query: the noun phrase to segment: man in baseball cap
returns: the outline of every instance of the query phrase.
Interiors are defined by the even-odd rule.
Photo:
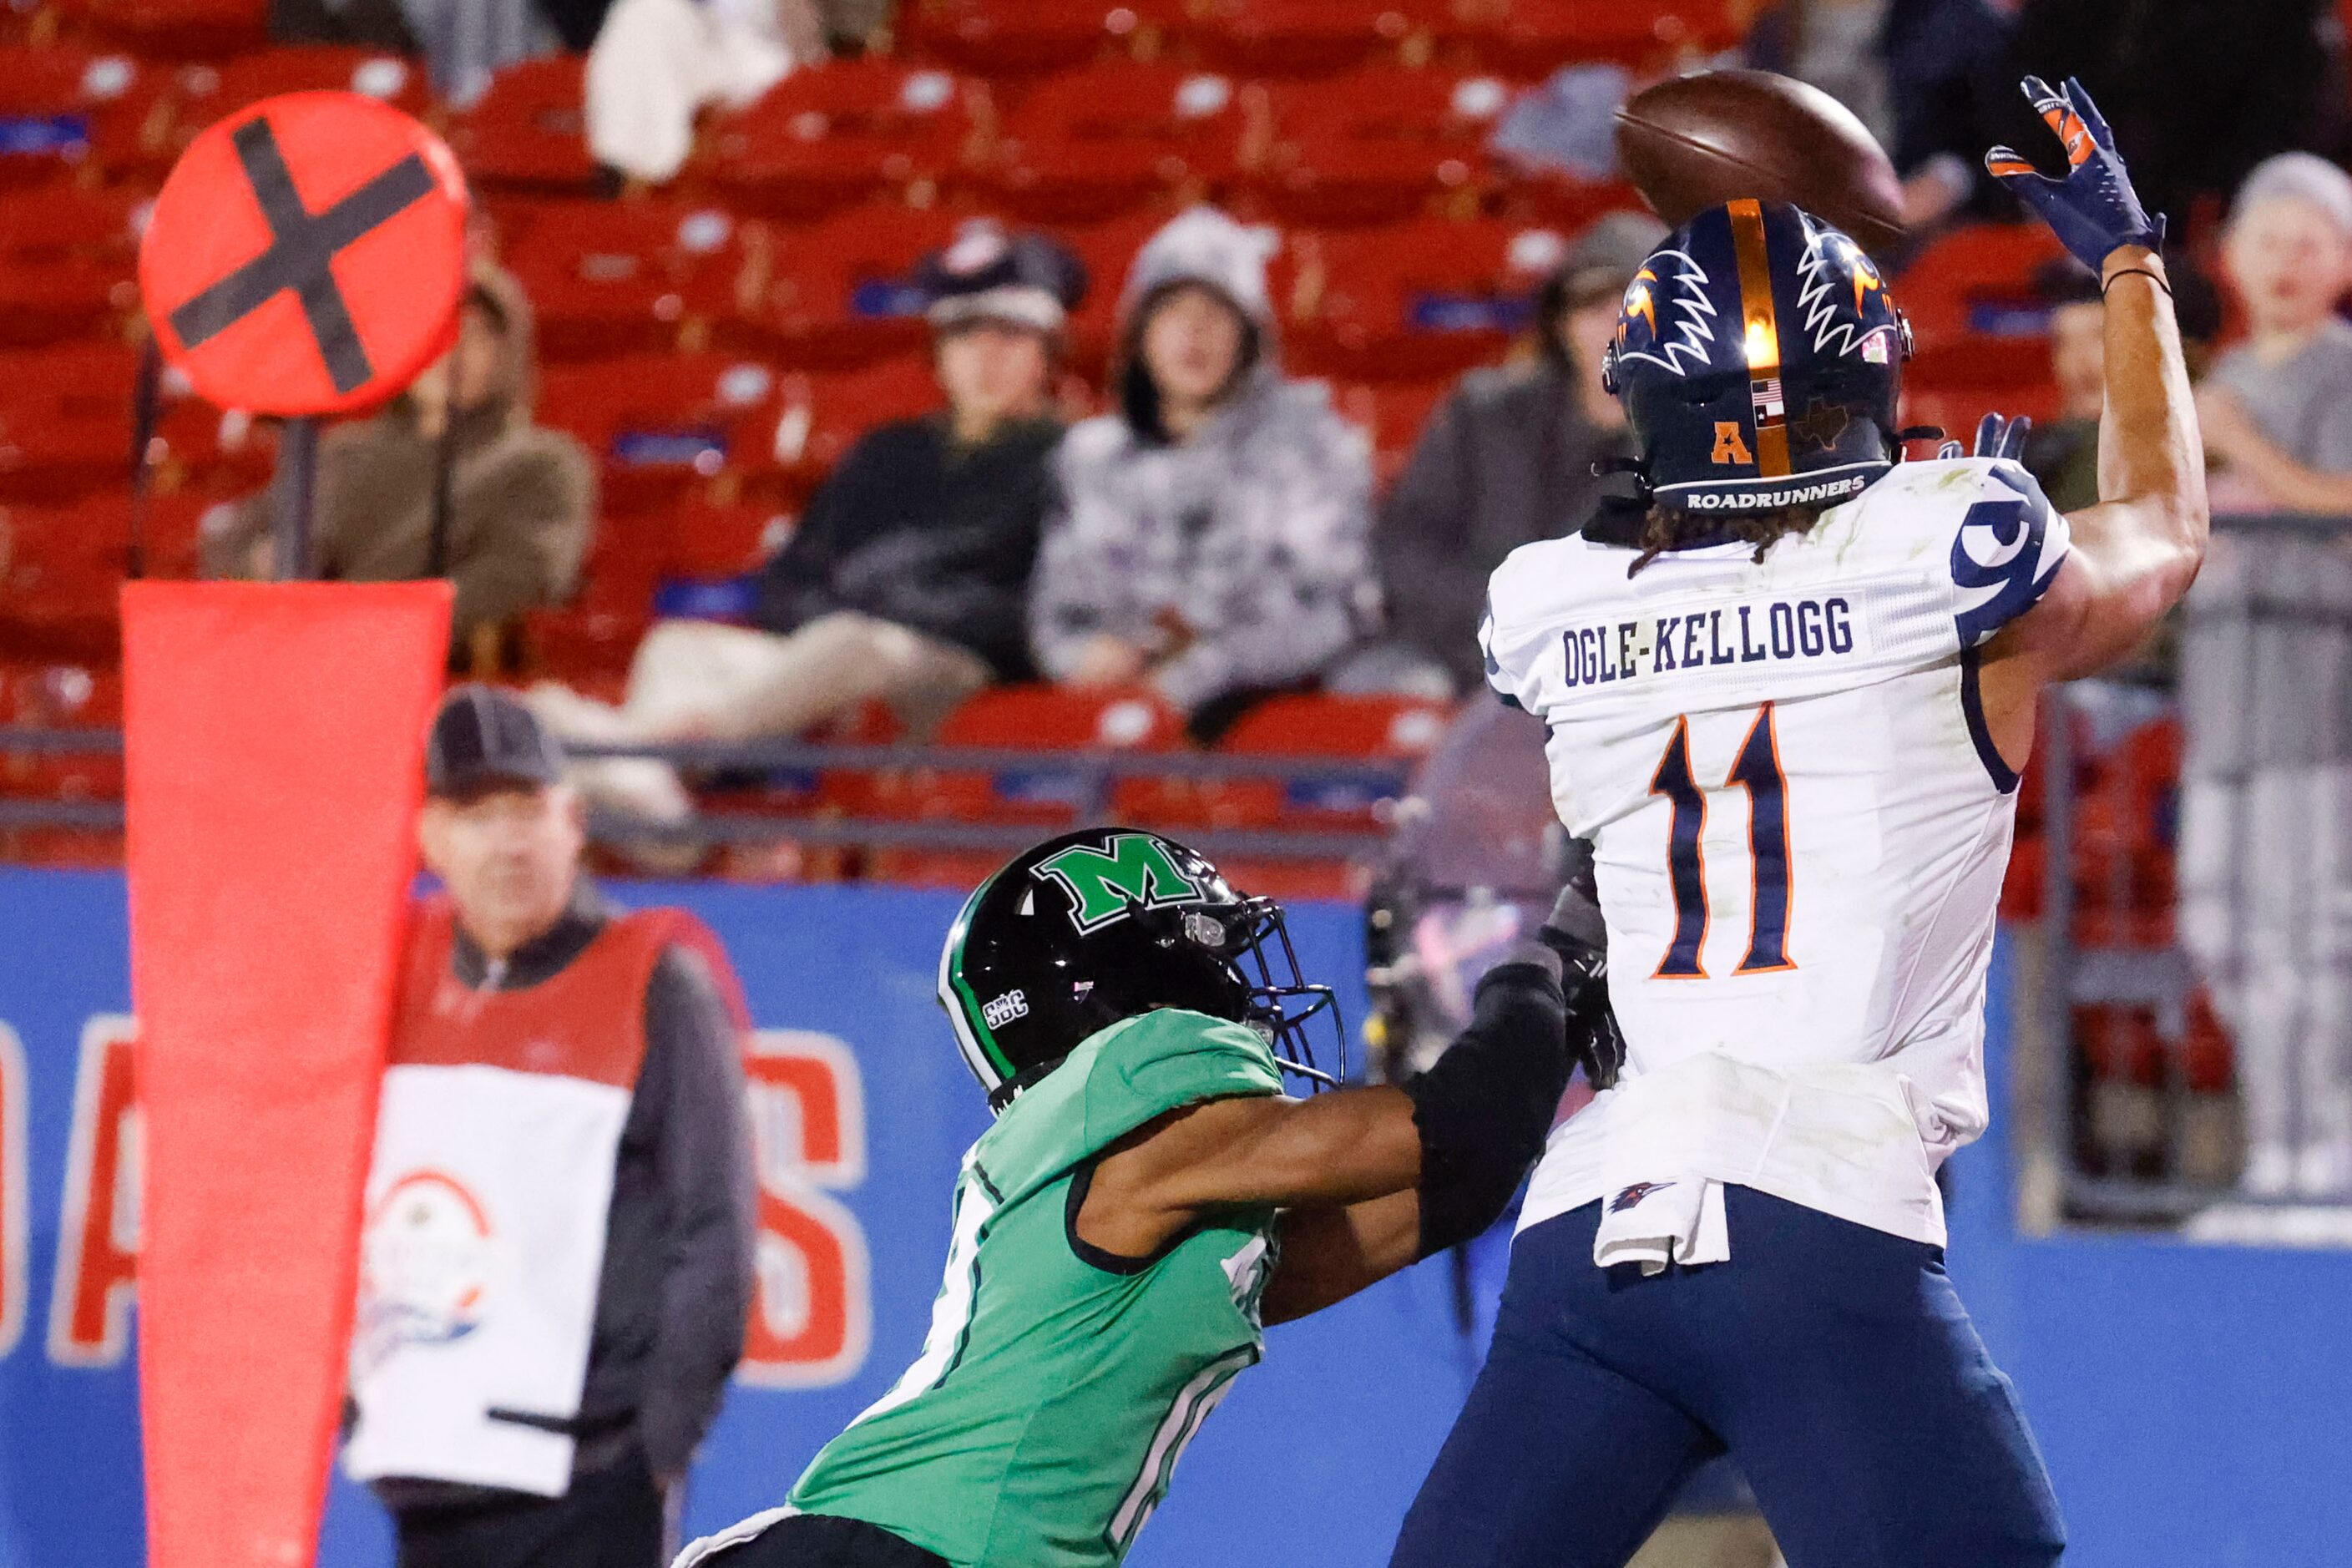
[[[503,691],[469,684],[448,694],[428,736],[422,851],[446,890],[421,903],[411,924],[371,1167],[350,1382],[356,1413],[343,1462],[393,1511],[403,1562],[493,1568],[545,1561],[655,1568],[667,1560],[668,1504],[740,1353],[751,1298],[755,1206],[732,980],[715,938],[681,910],[614,910],[582,874],[585,819],[558,745],[529,710]],[[521,1277],[498,1264],[503,1249],[533,1261]],[[560,1392],[512,1410],[514,1388]]]

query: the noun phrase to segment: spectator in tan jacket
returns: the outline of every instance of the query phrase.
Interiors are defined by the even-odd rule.
[[[451,514],[446,570],[457,588],[453,643],[462,658],[478,636],[527,609],[562,603],[572,594],[591,535],[596,504],[591,459],[571,437],[530,423],[534,379],[532,322],[528,300],[511,277],[493,269],[478,273],[463,301],[457,345],[405,392],[372,417],[334,426],[321,438],[311,541],[313,574],[323,579],[359,582],[411,580],[428,574],[437,473],[445,431],[452,431]],[[268,491],[215,510],[205,519],[202,547],[205,572],[214,577],[267,577],[281,474]]]

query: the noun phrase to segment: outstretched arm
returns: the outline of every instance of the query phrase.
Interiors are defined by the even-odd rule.
[[[1280,1234],[1281,1261],[1261,1300],[1263,1321],[1269,1324],[1293,1321],[1331,1305],[1414,1262],[1422,1254],[1419,1192],[1410,1189],[1347,1206],[1294,1210],[1283,1217]]]
[[[1588,866],[1563,891],[1537,943],[1525,944],[1479,982],[1472,1023],[1429,1069],[1399,1087],[1341,1090],[1302,1102],[1262,1097],[1207,1102],[1180,1110],[1140,1130],[1099,1163],[1076,1224],[1082,1241],[1129,1257],[1150,1256],[1203,1214],[1238,1208],[1283,1207],[1283,1258],[1265,1300],[1270,1321],[1317,1310],[1416,1260],[1481,1233],[1498,1216],[1542,1148],[1572,1068],[1580,1062],[1598,1086],[1612,1083],[1623,1047],[1608,1005],[1602,926]]]
[[[2063,680],[2092,674],[2130,655],[2186,592],[2202,563],[2209,531],[2204,472],[2194,405],[2160,258],[2152,250],[2126,246],[2111,253],[2105,263],[2107,389],[2100,433],[2100,503],[2068,516],[2073,549],[2047,596],[1993,645],[1995,659],[2010,652],[2030,659],[2043,680]]]
[[[2047,179],[2006,147],[1988,153],[1988,168],[2042,215],[2070,251],[2100,276],[2105,295],[2106,393],[2100,434],[2100,503],[2068,518],[2073,549],[2042,600],[1993,641],[1987,667],[2011,666],[2000,686],[2028,691],[2038,682],[2087,676],[2129,655],[2187,590],[2203,560],[2208,524],[2203,461],[2194,405],[2160,255],[2164,224],[2142,210],[2105,121],[2078,83],[2069,81],[2062,92],[2029,77],[2023,87],[2065,147],[2069,167],[2063,179]]]

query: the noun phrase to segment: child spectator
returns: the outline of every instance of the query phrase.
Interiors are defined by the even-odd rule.
[[[1601,218],[1573,246],[1538,298],[1532,354],[1517,363],[1470,372],[1434,412],[1379,512],[1373,544],[1386,610],[1387,638],[1349,660],[1334,685],[1441,697],[1476,689],[1483,681],[1476,632],[1490,574],[1517,546],[1582,526],[1600,492],[1594,460],[1624,453],[1622,409],[1600,382],[1600,357],[1614,333],[1624,289],[1666,229],[1649,216],[1621,212]]]
[[[1038,561],[1030,626],[1039,664],[1053,679],[1076,686],[1150,682],[1204,737],[1222,731],[1255,698],[1312,682],[1353,639],[1375,606],[1367,548],[1371,477],[1367,439],[1332,409],[1326,387],[1281,376],[1265,272],[1270,240],[1213,208],[1197,207],[1171,221],[1138,255],[1121,298],[1122,345],[1113,380],[1119,408],[1074,427],[1055,460],[1060,489]]]
[[[2191,596],[2179,665],[2185,746],[2179,858],[2181,935],[2236,1046],[2249,1152],[2242,1184],[2257,1196],[2352,1197],[2352,775],[2351,561],[2329,523],[2314,531],[2219,530]],[[2215,510],[2352,513],[2352,330],[2333,310],[2352,276],[2352,177],[2317,157],[2288,153],[2258,165],[2237,197],[2225,242],[2225,263],[2242,301],[2252,337],[2219,360],[2199,399],[2207,447],[2229,467],[2211,487]]]
[[[2269,159],[2255,169],[2235,199],[2225,240],[2223,262],[2247,314],[2250,340],[2218,360],[2200,398],[2200,416],[2208,447],[2227,468],[2229,487],[2215,486],[2216,507],[2352,514],[2352,327],[2336,315],[2334,307],[2352,282],[2352,176],[2315,155],[2293,152]]]
[[[409,581],[430,574],[436,485],[446,445],[450,458],[446,574],[456,584],[453,649],[463,663],[477,641],[524,610],[560,604],[572,595],[593,525],[595,501],[593,465],[571,436],[532,425],[533,335],[529,301],[510,275],[482,268],[464,300],[457,346],[376,416],[331,428],[320,439],[311,539],[314,575],[333,581]],[[268,491],[208,514],[201,543],[204,571],[208,577],[268,577],[280,474]]]
[[[940,414],[879,426],[857,441],[814,499],[793,538],[767,566],[755,629],[686,619],[656,623],[636,652],[624,703],[616,710],[547,682],[530,699],[550,727],[570,739],[632,743],[792,735],[876,700],[889,702],[919,736],[983,684],[1028,676],[1025,601],[1048,489],[1048,458],[1063,432],[1051,415],[1051,394],[1065,318],[1086,289],[1083,267],[1057,243],[977,220],[918,268],[934,335],[935,369],[948,405]],[[595,798],[665,822],[684,819],[692,805],[673,767],[654,760],[615,758],[576,769],[577,782]]]

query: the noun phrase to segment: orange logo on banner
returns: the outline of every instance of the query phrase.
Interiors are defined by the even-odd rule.
[[[872,1328],[870,1267],[862,1230],[854,1215],[831,1194],[857,1187],[866,1173],[862,1082],[854,1054],[834,1037],[803,1030],[758,1030],[746,1060],[760,1190],[757,1287],[740,1379],[764,1386],[805,1387],[836,1385],[856,1374],[866,1358]]]
[[[92,1016],[84,1026],[48,1328],[48,1352],[53,1361],[66,1365],[103,1366],[120,1363],[126,1350],[140,1244],[140,1136],[133,1069],[136,1023],[125,1015]]]

